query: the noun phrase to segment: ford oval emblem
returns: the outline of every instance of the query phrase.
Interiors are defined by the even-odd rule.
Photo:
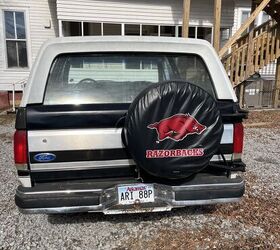
[[[54,160],[55,160],[56,156],[55,154],[49,153],[40,153],[38,154],[37,154],[33,157],[35,161],[40,162],[50,162]]]

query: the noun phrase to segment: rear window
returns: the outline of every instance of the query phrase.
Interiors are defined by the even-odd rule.
[[[150,85],[159,82],[169,80],[185,80],[194,84],[202,88],[214,96],[213,85],[209,74],[204,62],[199,56],[190,54],[150,53],[107,53],[105,54],[67,54],[58,56],[55,60],[51,68],[48,79],[44,101],[44,105],[71,104],[94,104],[117,103],[131,103],[138,94],[144,89]]]

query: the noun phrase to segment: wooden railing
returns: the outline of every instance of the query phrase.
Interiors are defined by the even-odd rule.
[[[245,35],[240,38],[232,45],[231,49],[231,53],[224,57],[222,61],[234,87],[238,86],[239,84],[243,82],[251,76],[258,72],[264,67],[277,59],[280,55],[280,25],[273,21],[274,20],[270,20],[265,23],[257,27],[249,33]]]

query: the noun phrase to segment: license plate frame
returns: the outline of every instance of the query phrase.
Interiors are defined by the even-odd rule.
[[[155,200],[155,192],[154,185],[152,184],[131,184],[127,185],[121,185],[117,186],[118,200],[118,204],[121,205],[129,205],[136,204],[149,203],[153,203]]]

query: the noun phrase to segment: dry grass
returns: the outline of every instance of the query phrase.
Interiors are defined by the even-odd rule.
[[[276,128],[280,128],[280,110],[267,110],[262,111],[251,111],[249,112],[249,116],[247,120],[245,120],[245,126],[248,127],[259,127]]]
[[[5,126],[12,124],[14,124],[15,120],[15,115],[13,114],[2,114],[4,115],[0,115],[0,125]]]

